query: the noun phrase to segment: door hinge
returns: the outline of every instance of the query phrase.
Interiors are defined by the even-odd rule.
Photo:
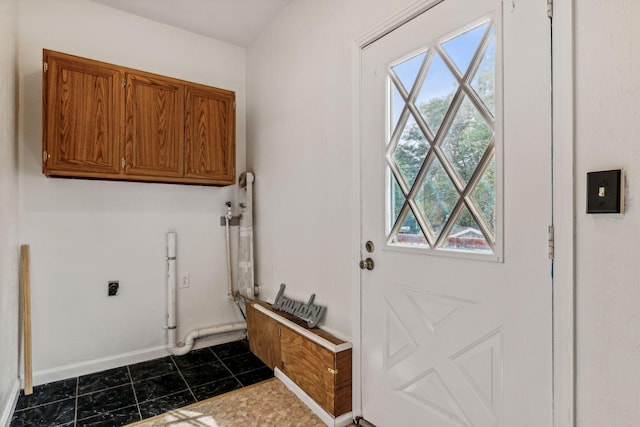
[[[554,260],[555,243],[554,232],[554,227],[555,226],[552,225],[548,226],[548,252],[549,258],[550,260]]]
[[[46,163],[50,157],[50,156],[46,150],[44,151],[43,152],[43,162]]]
[[[126,165],[126,159],[124,158],[122,158],[121,163],[122,168],[124,169]]]
[[[553,16],[553,0],[547,0],[547,14],[548,18],[552,18]]]
[[[48,72],[48,62],[44,62],[43,64],[43,68],[45,73]]]
[[[125,88],[126,88],[126,79],[122,79],[122,87]]]
[[[338,373],[338,369],[335,369],[331,367],[328,367],[327,369],[329,373],[334,374],[332,375],[337,375]]]

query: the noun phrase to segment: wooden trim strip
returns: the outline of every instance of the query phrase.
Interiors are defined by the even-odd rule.
[[[259,304],[254,304],[254,308],[284,325],[308,339],[313,342],[325,348],[334,353],[338,353],[352,348],[352,342],[347,342],[340,344],[334,344],[287,319],[274,312],[267,309]]]
[[[20,282],[22,290],[22,305],[23,333],[24,339],[23,343],[24,351],[24,395],[31,395],[33,392],[32,359],[32,343],[31,320],[30,287],[29,245],[22,245],[20,248]]]

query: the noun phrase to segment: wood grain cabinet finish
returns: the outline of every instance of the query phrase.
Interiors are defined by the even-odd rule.
[[[281,327],[281,347],[282,371],[321,406],[334,416],[338,416],[351,410],[351,349],[335,353],[319,345],[286,327]]]
[[[231,92],[193,84],[188,84],[186,88],[186,115],[185,142],[186,146],[185,171],[185,176],[189,178],[227,182],[233,182],[235,173],[235,110],[234,105],[235,95]]]
[[[307,336],[256,309],[254,305],[258,305],[273,313],[269,305],[263,302],[249,302],[247,306],[247,321],[251,351],[270,367],[277,367],[330,414],[336,417],[351,411],[352,407],[352,348],[337,351],[333,351],[313,341]],[[335,345],[343,344],[343,341],[324,331],[317,329],[308,329],[291,316],[278,312],[277,316],[297,325],[295,329],[301,328]]]
[[[147,74],[137,73],[127,73],[126,82],[125,169],[125,173],[129,175],[139,175],[155,177],[183,177],[184,147],[184,85],[178,81]]]
[[[251,303],[247,305],[246,313],[250,350],[266,364],[270,368],[281,367],[280,325],[277,321],[257,310],[256,310]]]
[[[235,93],[229,91],[52,51],[43,50],[43,173],[49,176],[211,185],[229,185],[235,183]]]
[[[49,55],[45,55],[45,79],[43,89],[43,173],[50,175],[57,175],[107,177],[119,174],[121,155],[122,117],[124,109],[120,70],[114,66],[90,62],[83,59],[65,55]]]

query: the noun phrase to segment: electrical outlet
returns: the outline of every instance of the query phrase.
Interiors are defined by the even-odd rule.
[[[119,286],[119,281],[109,281],[108,284],[108,296],[115,296],[118,294]]]
[[[181,280],[179,286],[181,288],[188,288],[190,285],[190,273],[186,273],[182,275]]]

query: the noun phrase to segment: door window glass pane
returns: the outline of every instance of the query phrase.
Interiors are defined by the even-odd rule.
[[[431,248],[435,250],[460,251],[479,253],[493,253],[496,241],[496,181],[495,136],[496,92],[495,33],[492,20],[487,19],[471,27],[467,26],[454,36],[448,35],[424,48],[421,54],[394,63],[389,67],[388,85],[390,89],[387,119],[391,130],[388,142],[387,163],[389,182],[387,186],[388,243],[394,245]]]

